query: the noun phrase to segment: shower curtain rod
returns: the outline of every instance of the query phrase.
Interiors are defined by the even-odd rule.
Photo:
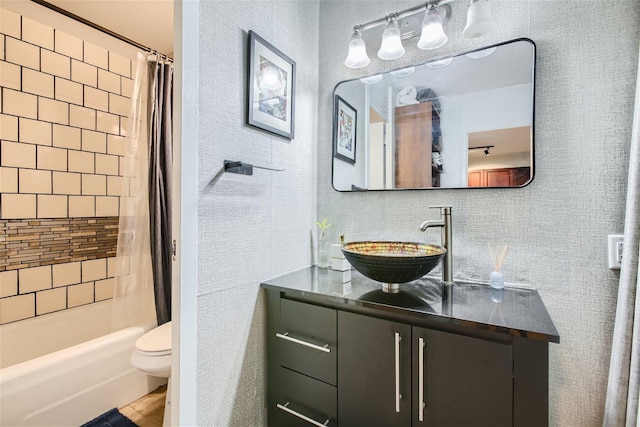
[[[43,0],[31,0],[31,1],[68,17],[82,23],[131,45],[148,52],[159,56],[165,59],[173,62],[174,59],[153,49],[143,45],[124,36],[101,26],[93,22],[72,13],[55,5]]]

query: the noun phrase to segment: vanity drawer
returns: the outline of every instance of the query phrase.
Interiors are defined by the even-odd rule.
[[[278,364],[285,367],[330,384],[336,385],[337,345],[337,314],[336,310],[284,299],[281,299],[280,326],[276,333],[275,341],[278,349]]]
[[[315,425],[337,426],[337,394],[336,387],[281,367],[278,371],[278,385],[272,405],[269,409],[269,425],[275,427],[307,427]]]

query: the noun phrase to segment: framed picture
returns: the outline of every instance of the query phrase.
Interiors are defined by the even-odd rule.
[[[253,31],[249,31],[248,66],[248,103],[247,124],[289,139],[294,139],[294,121],[295,79],[296,65],[294,61],[262,38]]]
[[[334,129],[334,157],[350,163],[355,164],[356,160],[356,141],[357,119],[357,111],[340,96],[336,95],[335,100]]]

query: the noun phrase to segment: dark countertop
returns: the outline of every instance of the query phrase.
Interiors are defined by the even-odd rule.
[[[344,284],[334,275],[342,273],[313,266],[262,282],[261,287],[278,290],[286,296],[320,304],[339,305],[343,304],[393,313],[417,319],[437,321],[550,342],[559,343],[560,337],[537,291],[532,289],[508,288],[501,290],[492,289],[488,284],[477,284],[457,282],[450,288],[440,285],[440,279],[425,277],[418,280],[400,285],[400,292],[396,294],[389,294],[382,291],[380,283],[367,278],[355,270],[351,270],[352,278],[350,283]]]

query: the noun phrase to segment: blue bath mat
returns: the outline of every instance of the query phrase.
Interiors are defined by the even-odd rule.
[[[138,427],[137,425],[118,411],[117,408],[114,408],[92,420],[82,425],[81,427]]]

